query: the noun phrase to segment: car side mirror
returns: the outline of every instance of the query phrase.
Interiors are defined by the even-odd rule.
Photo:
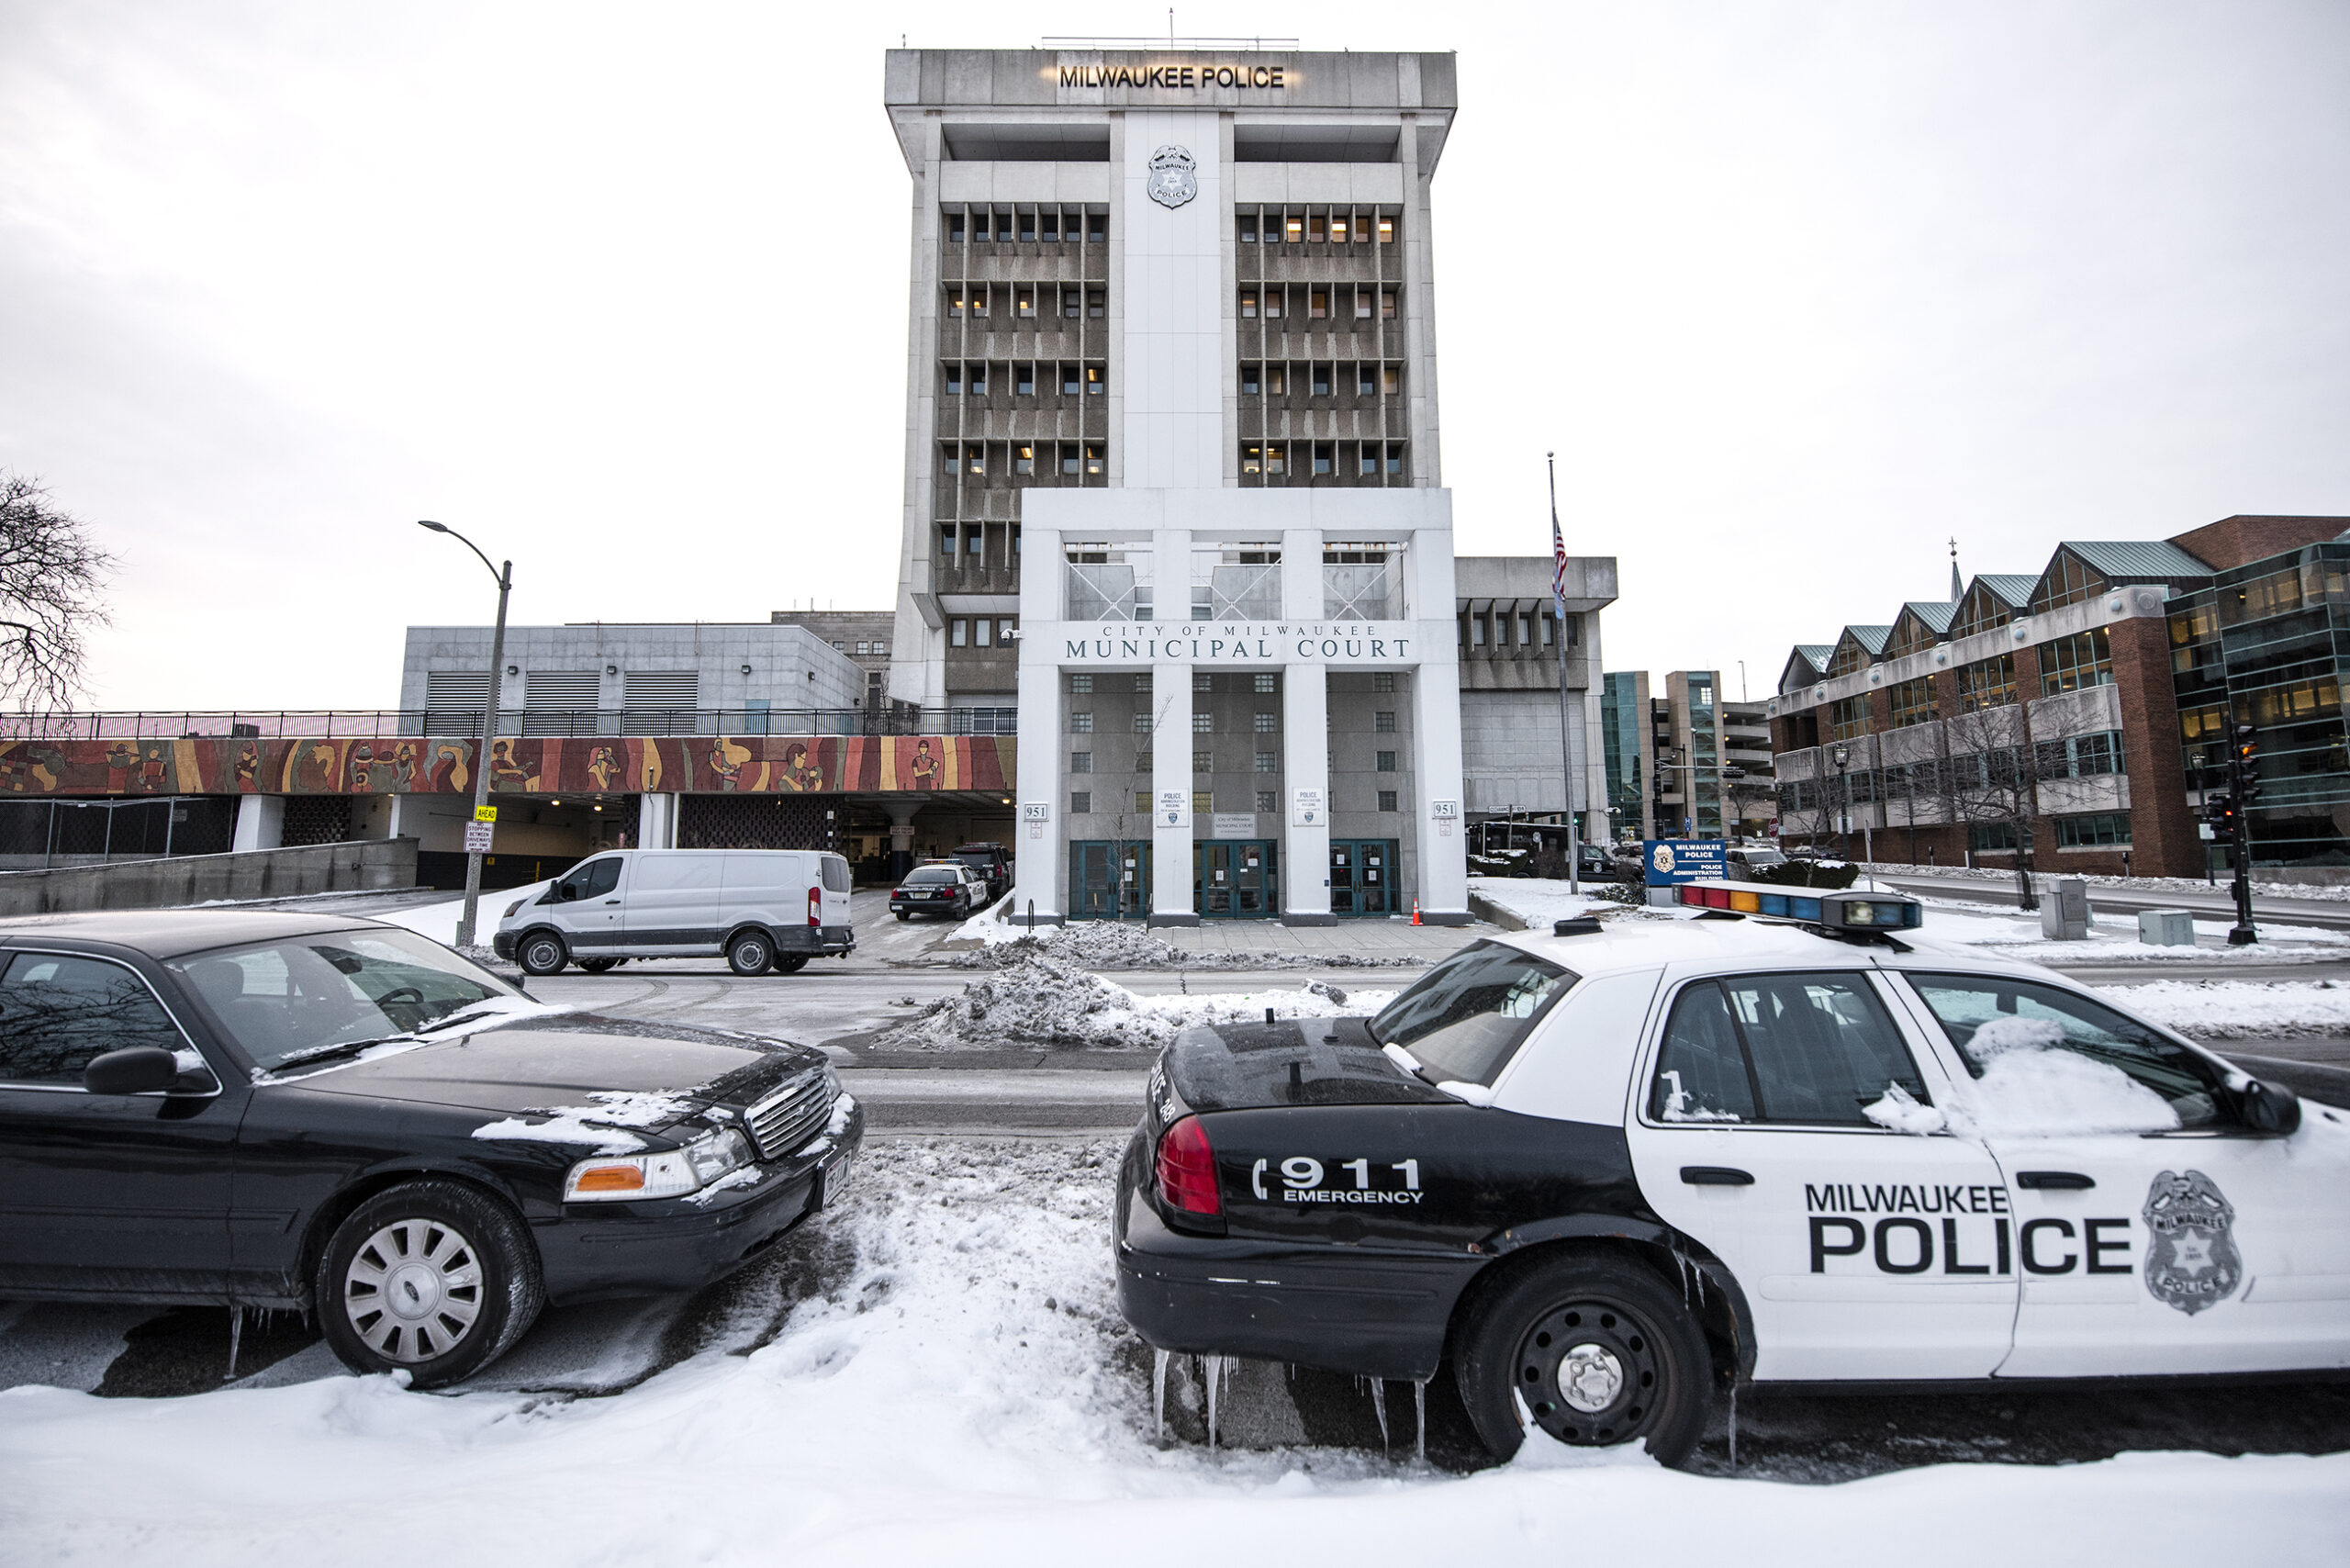
[[[2298,1096],[2288,1088],[2253,1077],[2239,1095],[2240,1109],[2246,1126],[2255,1132],[2286,1137],[2298,1129],[2302,1116]]]
[[[173,1052],[154,1047],[123,1048],[99,1055],[85,1066],[83,1085],[88,1093],[107,1095],[131,1095],[168,1091],[178,1079],[180,1070]]]

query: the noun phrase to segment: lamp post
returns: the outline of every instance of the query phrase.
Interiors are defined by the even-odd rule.
[[[498,583],[498,599],[480,740],[475,762],[474,802],[477,812],[486,804],[489,780],[489,757],[499,703],[508,599],[511,586],[511,562],[492,567],[487,556],[462,534],[437,521],[420,520],[420,527],[457,539],[474,552]],[[456,946],[461,948],[474,946],[483,858],[482,850],[468,848],[464,904],[456,934]]]
[[[1849,859],[1849,821],[1852,810],[1852,801],[1849,771],[1850,751],[1847,745],[1839,743],[1831,748],[1830,758],[1840,776],[1840,793],[1842,798],[1842,806],[1839,817],[1839,858]]]

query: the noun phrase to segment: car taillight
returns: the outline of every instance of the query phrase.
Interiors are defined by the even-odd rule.
[[[808,894],[808,907],[807,923],[810,927],[822,927],[822,893],[820,888],[811,886]]]
[[[1188,1214],[1221,1216],[1221,1206],[1212,1146],[1197,1116],[1186,1116],[1172,1124],[1160,1137],[1157,1154],[1157,1173],[1160,1198],[1170,1207]]]

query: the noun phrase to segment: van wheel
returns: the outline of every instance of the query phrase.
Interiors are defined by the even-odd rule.
[[[770,940],[762,933],[744,933],[729,945],[726,955],[731,969],[739,976],[754,977],[767,973],[774,961],[775,955]]]
[[[778,954],[774,958],[772,967],[775,972],[787,974],[799,972],[804,969],[809,960],[809,955],[802,953]]]
[[[579,960],[579,966],[586,973],[599,974],[610,972],[622,960],[613,958],[599,958]]]
[[[1667,1466],[1682,1463],[1701,1436],[1710,1397],[1710,1364],[1703,1338],[1680,1298],[1646,1270],[1612,1258],[1563,1256],[1526,1270],[1475,1304],[1462,1326],[1454,1372],[1464,1406],[1480,1439],[1500,1459],[1511,1458],[1528,1436],[1524,1416],[1552,1439],[1570,1446],[1613,1447],[1645,1439],[1650,1454]]]
[[[363,1375],[406,1369],[415,1388],[434,1388],[469,1377],[507,1351],[536,1318],[544,1299],[540,1260],[525,1226],[508,1207],[483,1192],[455,1182],[427,1180],[397,1185],[365,1202],[337,1228],[319,1262],[314,1294],[325,1339],[345,1365]]]
[[[527,974],[542,977],[556,974],[565,967],[568,958],[566,946],[560,935],[551,931],[539,930],[525,936],[517,950],[517,960]]]

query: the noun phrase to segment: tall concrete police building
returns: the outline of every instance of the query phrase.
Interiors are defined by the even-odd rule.
[[[1466,920],[1465,835],[1481,817],[1578,810],[1588,834],[1607,834],[1598,704],[1599,612],[1616,595],[1613,558],[1571,558],[1561,618],[1547,555],[1457,559],[1439,439],[1430,192],[1458,102],[1452,55],[1173,50],[890,51],[885,106],[910,174],[910,280],[902,543],[894,614],[790,615],[744,626],[531,626],[510,634],[488,767],[501,807],[493,882],[523,882],[610,843],[839,847],[878,876],[964,839],[1001,839],[1017,857],[1017,906],[1042,918],[1267,919],[1316,924],[1360,915]],[[235,805],[238,844],[414,835],[430,880],[453,868],[487,680],[487,628],[411,628],[397,713],[229,718],[213,756],[189,715],[160,716],[158,761],[89,774],[127,790],[328,799]],[[1548,543],[1538,515],[1512,521],[1529,548]]]

